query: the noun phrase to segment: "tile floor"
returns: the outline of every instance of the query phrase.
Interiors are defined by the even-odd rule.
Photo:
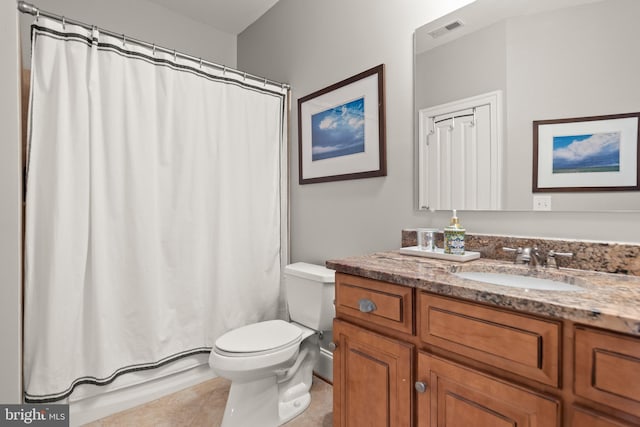
[[[86,425],[88,427],[127,427],[131,426],[140,427],[183,427],[220,426],[230,385],[229,381],[223,378],[216,378],[177,392],[146,404],[109,416]],[[314,376],[311,391],[311,404],[304,413],[284,425],[287,427],[332,427],[332,385]]]

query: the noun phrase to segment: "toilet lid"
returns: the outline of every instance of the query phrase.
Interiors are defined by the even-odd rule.
[[[280,347],[286,346],[300,340],[302,333],[301,329],[290,323],[280,320],[271,320],[244,326],[228,332],[224,334],[216,340],[215,345],[217,348],[226,352],[239,353],[252,353],[271,350]]]

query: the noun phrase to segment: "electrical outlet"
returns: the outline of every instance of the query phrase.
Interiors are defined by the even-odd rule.
[[[536,211],[551,211],[551,196],[533,196],[533,210]]]

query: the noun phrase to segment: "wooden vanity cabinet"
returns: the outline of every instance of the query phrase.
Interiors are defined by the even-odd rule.
[[[413,333],[413,323],[414,289],[407,287],[336,273],[336,318],[333,324],[333,339],[336,347],[333,354],[333,394],[334,400],[333,427],[364,426],[368,427],[383,426],[413,426],[413,383],[414,347],[410,338]]]
[[[497,427],[501,426],[554,427],[621,427],[640,426],[640,338],[576,324],[435,294],[415,288],[345,274],[336,273],[336,318],[334,322],[334,426]]]

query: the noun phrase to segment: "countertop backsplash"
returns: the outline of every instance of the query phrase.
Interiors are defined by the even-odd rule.
[[[612,273],[640,276],[640,245],[620,243],[592,242],[579,240],[568,240],[492,235],[467,233],[465,240],[465,250],[481,252],[481,258],[509,261],[513,261],[515,254],[501,250],[505,247],[516,248],[523,247],[537,247],[544,253],[550,250],[558,252],[570,252],[574,254],[572,258],[558,258],[558,263],[561,267]],[[416,246],[416,229],[404,229],[402,233],[402,247]],[[443,233],[439,231],[436,235],[436,247],[443,247]]]

